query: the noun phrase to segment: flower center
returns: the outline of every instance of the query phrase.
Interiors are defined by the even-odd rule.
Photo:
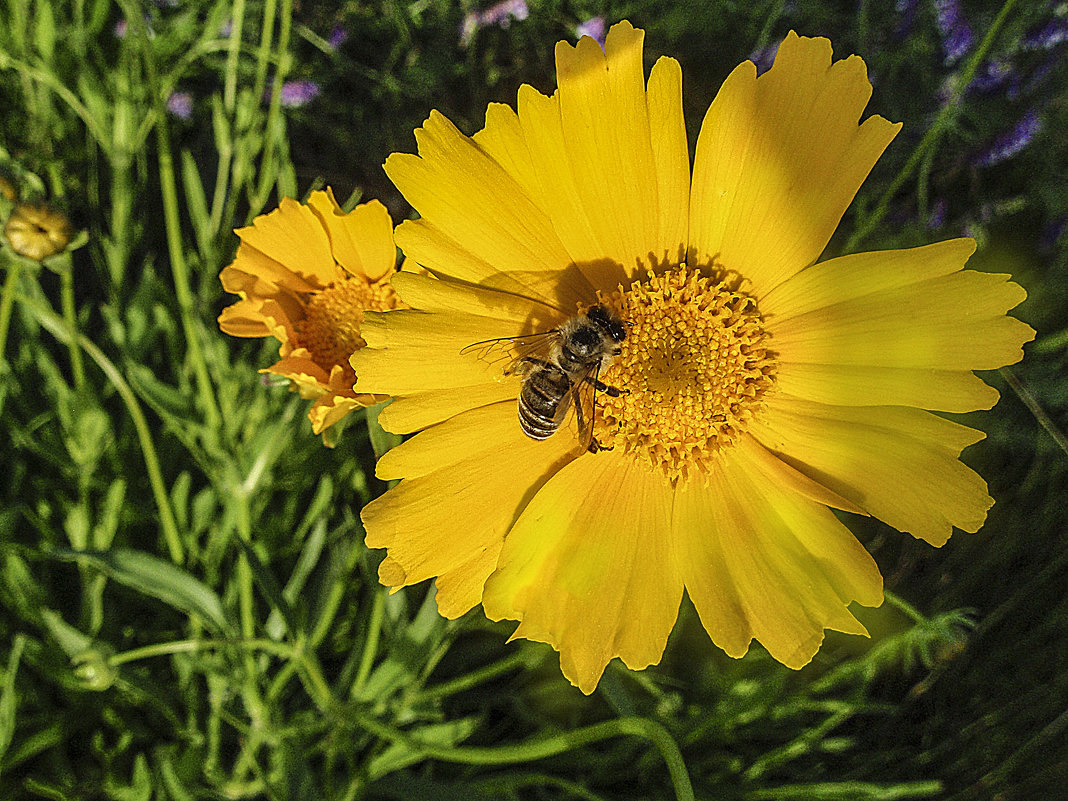
[[[616,300],[622,319],[629,325],[621,353],[601,375],[601,381],[622,391],[617,398],[603,392],[598,395],[596,438],[601,447],[619,449],[649,463],[673,483],[710,470],[712,457],[721,449],[730,446],[745,428],[775,378],[775,363],[767,348],[767,335],[755,299],[736,288],[739,282],[707,277],[682,265],[619,292]]]
[[[363,278],[344,274],[324,289],[310,294],[305,306],[305,318],[297,322],[298,345],[310,351],[313,361],[329,373],[334,365],[340,365],[345,371],[351,371],[348,357],[367,344],[359,333],[365,310],[381,311],[395,308],[397,304],[396,296],[390,284],[385,281],[373,284]]]

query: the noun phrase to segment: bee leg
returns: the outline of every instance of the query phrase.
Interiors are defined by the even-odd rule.
[[[603,392],[611,397],[619,397],[623,394],[629,394],[629,390],[621,390],[615,387],[606,384],[598,379],[587,377],[585,380],[592,384],[597,391]]]

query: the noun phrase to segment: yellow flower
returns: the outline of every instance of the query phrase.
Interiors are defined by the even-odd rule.
[[[363,332],[370,346],[352,357],[361,389],[395,396],[380,421],[393,432],[420,433],[381,458],[378,476],[405,480],[363,510],[369,547],[388,549],[379,578],[394,588],[437,576],[438,609],[451,619],[482,603],[489,618],[520,621],[514,634],[556,647],[565,676],[588,694],[613,656],[635,670],[659,661],[686,590],[714,643],[735,658],[756,639],[783,664],[799,669],[815,655],[827,630],[867,634],[847,605],[882,603],[882,579],[874,561],[828,507],[871,515],[939,547],[955,527],[976,532],[993,502],[982,479],[958,460],[961,450],[984,435],[931,413],[992,408],[999,395],[970,372],[1015,362],[1034,331],[1004,314],[1026,295],[1005,276],[961,270],[975,246],[964,238],[913,249],[857,254],[814,264],[862,182],[900,127],[876,115],[857,124],[872,91],[860,57],[833,62],[830,42],[788,35],[767,74],[746,61],[730,74],[704,118],[691,175],[677,61],[662,57],[644,82],[641,32],[624,22],[611,28],[604,51],[591,39],[556,46],[559,89],[551,98],[522,86],[517,109],[492,104],[483,130],[468,139],[436,111],[416,134],[420,156],[393,154],[386,172],[422,216],[395,231],[402,251],[437,277],[399,275],[395,286],[413,310],[368,318]],[[594,437],[603,450],[587,452],[569,422],[544,442],[526,437],[515,417],[522,376],[508,375],[470,343],[545,331],[600,302],[628,323],[621,353],[600,378],[620,393],[598,392]]]
[[[274,336],[280,343],[280,360],[265,371],[288,378],[303,397],[316,400],[308,414],[316,434],[320,433],[354,409],[383,401],[389,396],[354,392],[355,375],[348,358],[365,344],[360,331],[365,310],[386,311],[402,306],[389,282],[397,260],[389,213],[378,200],[362,204],[343,214],[330,189],[313,192],[306,205],[287,198],[273,212],[256,218],[252,225],[236,231],[241,240],[234,262],[219,275],[224,289],[242,298],[220,314],[219,325],[225,333],[242,337]]]
[[[4,228],[4,233],[13,250],[18,254],[36,261],[40,261],[62,252],[70,243],[72,230],[66,215],[44,204],[22,203],[15,207]]]

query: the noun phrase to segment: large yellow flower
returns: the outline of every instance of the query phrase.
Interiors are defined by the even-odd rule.
[[[591,39],[556,46],[559,89],[551,98],[522,86],[517,109],[492,105],[484,129],[469,139],[436,112],[416,134],[420,156],[394,154],[386,172],[421,215],[395,232],[402,251],[437,277],[398,275],[395,287],[413,310],[369,317],[363,332],[370,346],[352,357],[362,390],[395,396],[380,421],[394,432],[419,433],[379,461],[380,477],[405,480],[363,510],[369,547],[388,549],[379,578],[394,588],[436,576],[439,610],[452,618],[482,603],[489,618],[519,620],[514,636],[547,642],[559,651],[564,675],[588,694],[613,656],[635,670],[659,661],[686,590],[714,643],[736,658],[758,639],[777,660],[796,669],[811,661],[828,629],[865,635],[848,604],[879,605],[883,584],[875,562],[828,507],[868,514],[939,547],[955,527],[975,532],[992,504],[983,480],[957,459],[982,434],[927,411],[962,412],[992,407],[999,395],[970,372],[1017,362],[1032,329],[1004,314],[1025,296],[1007,277],[962,270],[975,244],[961,239],[913,249],[851,255],[814,264],[869,170],[900,128],[876,115],[857,125],[872,91],[860,57],[833,62],[829,41],[788,36],[766,75],[747,61],[731,73],[706,114],[690,171],[677,61],[662,57],[644,82],[641,32],[624,22],[611,28],[604,51]],[[544,442],[526,438],[516,418],[520,380],[467,346],[477,341],[544,331],[600,301],[628,323],[621,353],[601,378],[622,392],[597,395],[597,453],[586,451],[569,424]]]
[[[306,206],[286,197],[273,212],[256,218],[252,225],[236,231],[241,240],[234,262],[219,274],[224,289],[242,298],[221,313],[218,324],[225,333],[242,337],[274,336],[280,343],[280,360],[264,371],[288,378],[303,397],[316,399],[309,412],[315,434],[320,433],[354,409],[383,401],[389,396],[353,391],[356,378],[348,358],[365,344],[360,330],[365,310],[385,311],[401,305],[390,283],[397,257],[389,213],[378,200],[359,205],[347,214],[343,213],[330,190],[312,192]]]

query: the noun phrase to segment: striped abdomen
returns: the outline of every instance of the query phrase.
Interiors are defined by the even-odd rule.
[[[563,403],[571,390],[572,383],[567,374],[551,363],[545,362],[532,367],[526,375],[522,385],[518,400],[518,414],[522,430],[530,437],[537,440],[547,439],[558,429],[563,416],[560,412],[566,409]]]

